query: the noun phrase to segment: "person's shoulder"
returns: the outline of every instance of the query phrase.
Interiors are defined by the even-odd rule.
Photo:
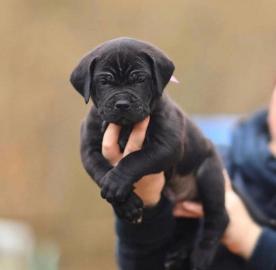
[[[247,115],[242,115],[244,116],[240,117],[239,121],[237,121],[237,126],[238,128],[239,124],[258,125],[263,124],[261,123],[267,124],[268,109],[265,107],[263,107]]]

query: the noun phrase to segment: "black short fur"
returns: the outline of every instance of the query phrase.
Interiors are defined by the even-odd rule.
[[[228,220],[224,204],[224,181],[221,164],[212,143],[204,137],[200,131],[168,96],[162,94],[174,71],[174,66],[171,60],[160,50],[148,43],[128,38],[119,38],[104,43],[85,56],[74,70],[71,76],[71,81],[76,90],[84,97],[87,103],[91,96],[94,104],[81,128],[81,156],[84,167],[88,173],[100,187],[102,197],[112,204],[119,217],[135,223],[140,221],[143,213],[143,204],[141,200],[133,191],[135,182],[146,175],[164,171],[167,179],[166,192],[167,196],[174,202],[185,199],[200,199],[203,205],[205,213],[202,236],[192,251],[191,258],[192,269],[206,270],[213,258],[220,239],[226,227]],[[141,150],[132,153],[125,157],[114,167],[104,158],[101,151],[103,135],[108,122],[113,122],[122,125],[122,130],[120,136],[120,146],[123,151],[134,123],[142,120],[150,114],[150,120],[144,144]],[[183,252],[189,254],[189,241],[185,239],[184,243],[169,255],[166,264],[166,269],[178,269],[183,259]]]

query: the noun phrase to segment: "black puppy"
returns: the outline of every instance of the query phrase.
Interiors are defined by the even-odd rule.
[[[228,217],[225,210],[224,201],[224,181],[221,164],[212,144],[201,133],[194,125],[168,97],[162,94],[174,71],[174,66],[171,60],[162,52],[151,44],[128,38],[119,38],[104,43],[85,56],[74,70],[71,76],[71,82],[75,88],[84,98],[87,104],[91,96],[95,106],[91,110],[81,128],[81,156],[84,167],[90,176],[94,179],[101,189],[101,196],[112,204],[115,210],[120,217],[135,223],[142,219],[143,204],[141,200],[133,191],[135,182],[146,175],[164,171],[166,178],[166,193],[173,202],[186,199],[200,199],[203,205],[205,214],[202,233],[199,242],[195,245],[191,257],[192,269],[207,269],[213,258],[220,239],[228,223]],[[104,158],[101,152],[102,139],[107,124],[112,122],[122,126],[119,142],[122,152],[125,146],[133,124],[143,119],[150,114],[150,120],[143,148],[126,156],[114,167]],[[187,252],[192,242],[190,235],[194,233],[190,231],[182,238],[184,242],[175,246],[179,247],[168,257],[166,269],[175,269],[181,265],[181,260],[187,256]],[[196,232],[197,228],[192,226],[189,230]]]

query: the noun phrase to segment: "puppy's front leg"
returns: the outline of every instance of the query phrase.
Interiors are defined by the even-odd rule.
[[[102,186],[102,190],[101,194],[103,198],[106,198],[109,202],[114,203],[120,203],[125,201],[131,192],[134,188],[133,184],[144,176],[150,174],[156,173],[164,171],[174,164],[177,157],[179,153],[179,147],[176,145],[170,145],[157,143],[153,143],[138,151],[134,152],[128,155],[120,161],[116,167],[111,170],[103,177]]]
[[[80,149],[81,157],[82,162],[85,169],[92,179],[101,187],[101,181],[104,175],[114,167],[103,157],[101,149],[102,145],[103,134],[101,130],[102,126],[102,121],[97,113],[95,108],[92,108],[88,115],[86,120],[82,123],[81,128],[81,145]]]
[[[115,174],[114,176],[113,166],[103,157],[101,149],[102,147],[103,132],[101,131],[101,127],[102,123],[95,110],[92,109],[86,120],[82,123],[81,130],[81,157],[84,167],[93,180],[97,183],[101,189],[106,179],[110,179],[110,183],[117,182]],[[141,219],[142,215],[143,203],[141,199],[133,192],[128,197],[124,204],[119,204],[116,202],[112,202],[113,207],[118,216],[122,218],[131,222],[136,223]]]

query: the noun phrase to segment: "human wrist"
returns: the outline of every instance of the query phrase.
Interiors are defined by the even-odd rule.
[[[259,225],[252,221],[252,222],[248,227],[247,233],[245,234],[243,240],[242,238],[241,244],[239,249],[238,254],[239,255],[245,259],[248,260],[251,256],[252,255],[257,243],[262,231],[262,229]]]

